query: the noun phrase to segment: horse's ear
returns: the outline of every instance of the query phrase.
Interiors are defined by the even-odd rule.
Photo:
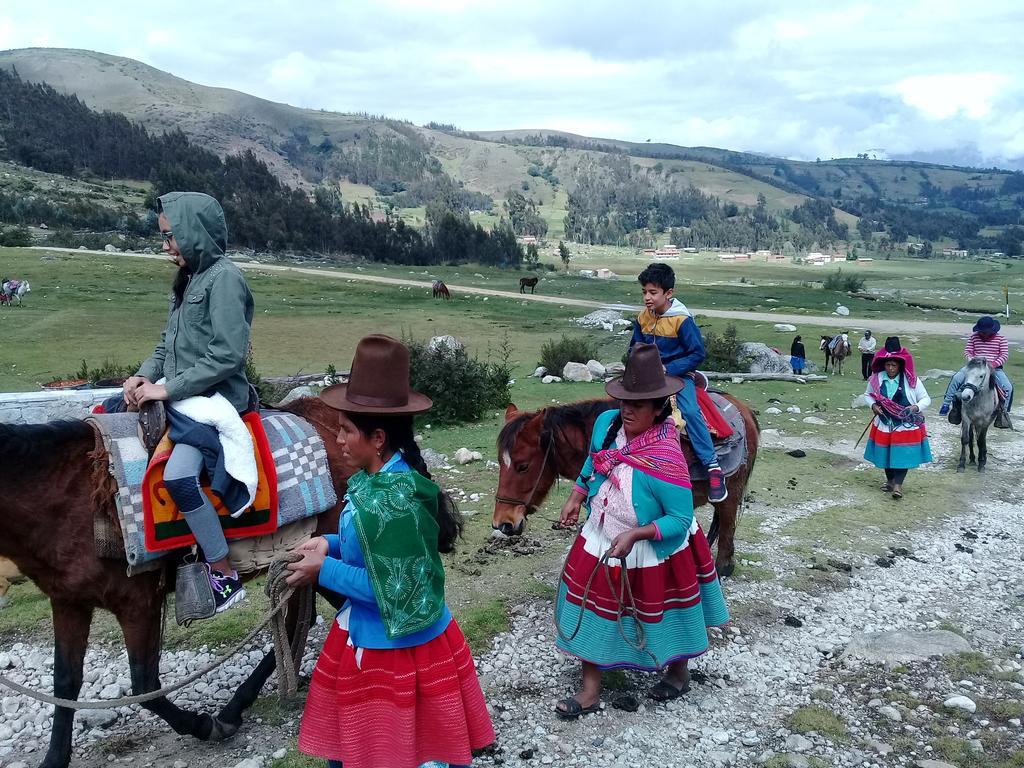
[[[518,410],[516,405],[514,403],[510,403],[507,407],[505,413],[505,421],[508,422],[518,414]]]

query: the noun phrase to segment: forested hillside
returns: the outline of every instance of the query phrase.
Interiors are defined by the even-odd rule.
[[[18,224],[53,222],[47,226],[110,230],[131,234],[153,233],[152,211],[156,195],[178,189],[204,191],[218,198],[225,208],[232,244],[258,249],[288,249],[325,252],[346,252],[376,260],[415,264],[478,262],[489,264],[516,264],[522,254],[508,225],[488,231],[469,222],[468,217],[450,209],[433,210],[428,228],[421,233],[399,220],[374,218],[366,206],[346,205],[331,187],[318,187],[313,194],[284,185],[251,151],[222,158],[195,145],[179,131],[155,136],[118,113],[95,113],[74,96],[62,95],[48,85],[26,83],[15,73],[0,70],[0,157],[63,176],[84,175],[147,180],[152,185],[150,194],[137,209],[114,209],[76,194],[60,195],[24,194],[20,190],[0,191],[0,221]]]

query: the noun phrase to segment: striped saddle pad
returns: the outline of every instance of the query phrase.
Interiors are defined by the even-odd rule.
[[[165,555],[167,551],[149,551],[146,546],[143,496],[145,475],[150,459],[139,437],[137,413],[92,415],[88,420],[99,432],[107,449],[109,470],[116,483],[117,526],[101,513],[96,518],[95,543],[99,557],[127,560],[130,568],[138,569]],[[337,496],[330,474],[326,449],[321,437],[308,422],[292,414],[269,410],[260,413],[263,428],[276,471],[277,508],[276,516],[279,529],[297,521],[316,516],[337,504]]]

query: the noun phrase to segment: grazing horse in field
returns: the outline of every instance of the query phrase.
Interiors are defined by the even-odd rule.
[[[432,297],[436,299],[441,298],[448,300],[451,298],[450,291],[444,282],[440,280],[435,280],[432,284]]]
[[[524,532],[527,515],[537,510],[559,477],[575,481],[584,464],[594,423],[600,414],[617,406],[616,401],[608,399],[548,407],[534,412],[519,412],[513,404],[507,407],[505,424],[498,437],[499,475],[492,527],[508,536]],[[719,574],[727,576],[734,572],[735,526],[749,477],[753,470],[759,443],[759,425],[752,411],[743,403],[730,395],[723,395],[742,412],[747,442],[747,455],[744,464],[727,479],[728,499],[714,506],[714,517],[708,533],[709,544],[718,541],[716,564]],[[693,502],[695,508],[708,501],[708,481],[693,481]],[[696,460],[688,440],[682,440],[683,453],[691,464]]]
[[[961,451],[956,472],[963,472],[965,468],[965,453],[969,448],[970,465],[977,463],[978,472],[984,472],[987,462],[987,433],[995,419],[999,404],[999,395],[991,367],[984,358],[974,358],[967,363],[964,384],[957,394],[961,401]],[[975,443],[977,447],[977,461],[975,455]]]
[[[821,335],[820,339],[819,350],[824,352],[825,361],[824,372],[828,373],[829,364],[832,364],[833,372],[843,376],[842,366],[843,360],[851,355],[851,345],[847,333],[843,332],[833,337]]]
[[[24,280],[5,280],[0,285],[0,293],[6,294],[8,297],[7,305],[12,304],[14,300],[17,300],[18,306],[22,306],[22,298],[31,290],[29,282]]]
[[[160,569],[126,577],[125,561],[97,557],[94,545],[94,520],[98,514],[117,521],[114,505],[115,484],[108,471],[108,457],[92,426],[83,421],[66,421],[40,425],[0,425],[0,551],[51,600],[55,642],[52,691],[57,698],[76,699],[83,683],[83,664],[93,612],[100,607],[114,614],[124,635],[134,695],[158,690],[164,600],[174,589],[176,558],[169,557]],[[276,665],[273,652],[267,655],[216,716],[184,710],[163,696],[141,705],[166,721],[177,733],[215,742],[233,736],[241,725],[243,711],[253,703]],[[334,484],[341,500],[347,477],[336,440],[337,413],[316,399],[303,397],[281,408],[308,420],[324,440]],[[40,768],[67,768],[71,758],[74,710],[56,706],[49,746]],[[340,504],[319,516],[315,534],[337,532]],[[294,632],[298,611],[297,595],[288,610],[289,633]],[[333,603],[340,605],[341,596],[322,592]]]
[[[531,290],[531,294],[535,293],[535,289],[539,281],[539,277],[533,276],[535,277],[524,277],[520,278],[519,285],[521,294],[525,293],[525,290],[528,286]]]

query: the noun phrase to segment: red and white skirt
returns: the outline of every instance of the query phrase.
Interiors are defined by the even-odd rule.
[[[334,621],[314,671],[300,729],[298,745],[300,751],[316,757],[343,762],[345,768],[415,768],[431,761],[461,765],[471,764],[473,751],[494,743],[495,734],[475,669],[473,658],[460,628],[453,618],[446,631],[433,640],[415,647],[396,649],[358,649],[349,643],[349,632]]]

